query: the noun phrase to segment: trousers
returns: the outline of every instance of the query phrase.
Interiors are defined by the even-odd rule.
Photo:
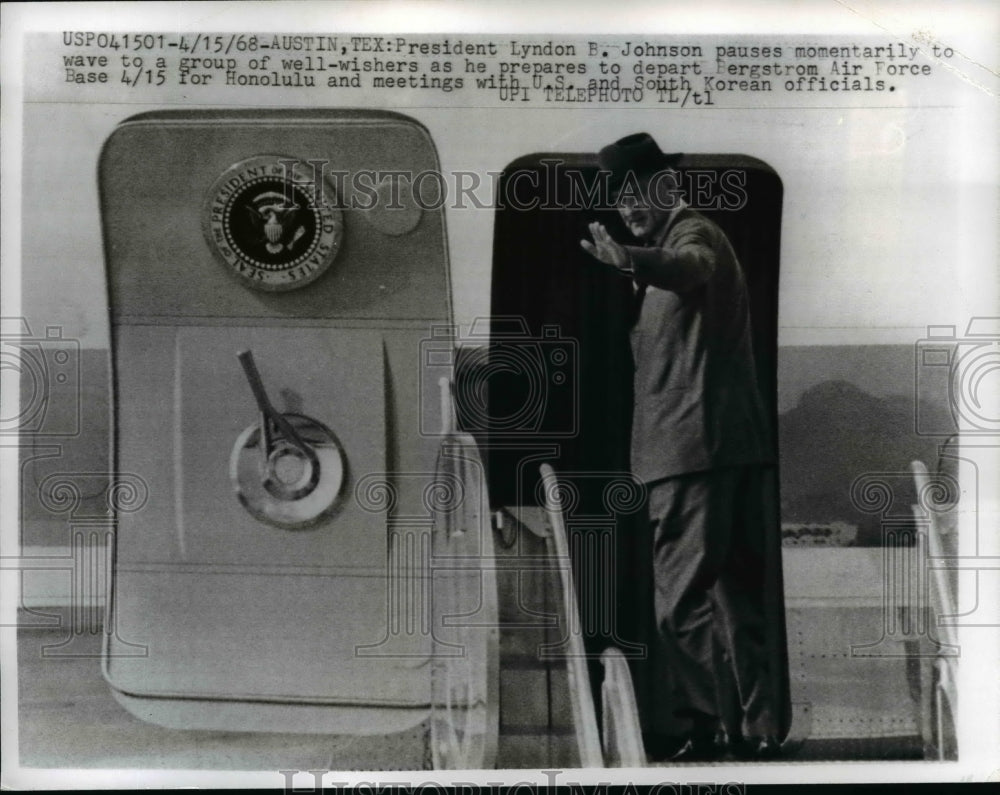
[[[706,471],[667,478],[648,484],[648,519],[652,525],[655,617],[674,685],[672,699],[674,716],[702,726],[721,723],[749,738],[778,735],[776,703],[771,685],[764,622],[764,546],[768,523],[775,514],[767,504],[774,497],[766,491],[762,468],[758,464]],[[738,715],[734,716],[726,700],[738,700]]]

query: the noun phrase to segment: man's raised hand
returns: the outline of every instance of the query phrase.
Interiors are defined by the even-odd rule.
[[[603,263],[610,265],[625,273],[630,273],[629,260],[628,254],[625,248],[614,240],[600,222],[595,221],[587,225],[594,242],[584,239],[580,241],[581,247],[588,253]]]

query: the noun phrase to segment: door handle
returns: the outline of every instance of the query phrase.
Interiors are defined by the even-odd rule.
[[[283,414],[275,409],[268,396],[251,351],[245,350],[237,354],[260,412],[260,439],[263,485],[273,496],[283,499],[296,499],[309,493],[314,489],[320,478],[320,461],[313,446],[305,441]],[[280,438],[298,450],[305,459],[310,471],[309,479],[303,484],[300,478],[282,477],[282,470],[295,463],[289,460],[288,445],[277,444]]]

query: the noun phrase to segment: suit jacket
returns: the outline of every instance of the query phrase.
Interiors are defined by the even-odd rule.
[[[758,389],[752,350],[748,296],[743,272],[724,232],[714,223],[683,205],[673,210],[654,240],[645,247],[627,246],[637,290],[637,312],[630,335],[633,355],[635,398],[631,446],[632,472],[644,482],[711,469],[773,460],[767,419]]]

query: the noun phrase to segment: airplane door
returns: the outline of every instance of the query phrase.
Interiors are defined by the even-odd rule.
[[[428,521],[398,521],[398,516],[426,517],[426,473],[433,473],[440,440],[419,430],[442,427],[441,402],[420,395],[421,344],[436,326],[450,321],[448,266],[443,210],[421,208],[405,190],[386,201],[393,187],[375,177],[360,185],[344,175],[438,170],[437,154],[426,130],[406,117],[386,112],[251,111],[145,113],[121,124],[104,146],[99,175],[112,333],[115,413],[114,456],[116,471],[137,473],[148,485],[149,500],[140,510],[119,515],[103,672],[120,702],[142,718],[177,728],[387,734],[424,721],[432,700],[430,674],[433,639],[427,631],[393,632],[387,606],[393,586],[387,572],[401,570],[407,583],[419,583]]]

